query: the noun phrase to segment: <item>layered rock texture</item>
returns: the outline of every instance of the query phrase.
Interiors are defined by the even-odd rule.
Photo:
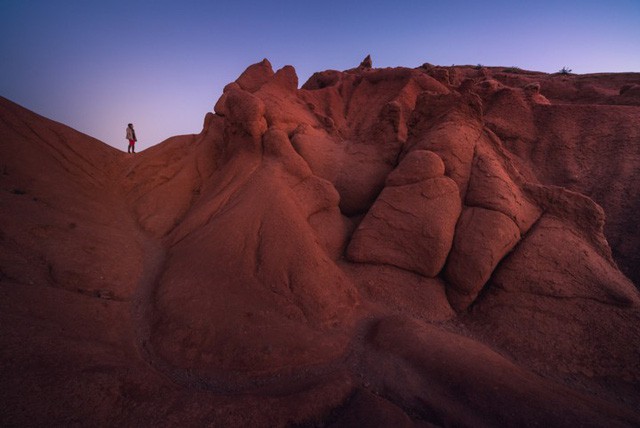
[[[375,69],[369,56],[356,69],[315,73],[299,90],[296,72],[290,65],[274,72],[268,60],[253,65],[225,89],[198,135],[177,136],[137,155],[126,154],[2,99],[0,109],[0,426],[529,426],[640,426],[640,294],[636,286],[640,281],[640,233],[635,221],[640,210],[640,74],[556,75],[493,67],[436,67]]]

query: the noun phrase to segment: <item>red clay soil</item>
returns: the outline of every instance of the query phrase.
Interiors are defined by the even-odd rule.
[[[435,67],[375,69],[368,58],[356,69],[315,73],[299,90],[296,72],[290,65],[274,72],[267,60],[251,66],[226,89],[198,135],[178,136],[132,156],[0,98],[0,426],[470,426],[640,426],[640,294],[636,286],[640,281],[640,231],[635,222],[640,205],[640,74],[556,75],[493,67]]]

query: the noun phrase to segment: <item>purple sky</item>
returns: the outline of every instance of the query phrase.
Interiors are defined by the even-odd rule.
[[[268,57],[275,70],[289,64],[296,68],[301,84],[315,71],[330,69],[344,70],[355,66],[370,53],[375,67],[398,66],[416,67],[426,62],[438,65],[465,64],[511,66],[554,73],[566,65],[576,73],[640,71],[640,0],[488,1],[437,0],[383,1],[304,1],[182,1],[0,0],[0,95],[45,116],[64,123],[125,151],[124,128],[129,121],[135,124],[141,150],[176,134],[200,133],[205,113],[211,111],[223,88],[251,64]]]

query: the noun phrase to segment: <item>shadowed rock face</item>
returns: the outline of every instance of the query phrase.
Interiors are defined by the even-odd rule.
[[[128,155],[2,99],[0,103],[0,380],[0,422],[5,425],[371,426],[482,426],[538,424],[574,426],[637,426],[640,422],[640,296],[638,292],[638,230],[634,222],[638,208],[640,113],[637,74],[566,76],[495,68],[435,67],[376,69],[369,58],[353,70],[317,72],[299,89],[295,70],[290,65],[275,72],[267,60],[251,66],[222,93],[200,134],[174,137],[140,154]]]

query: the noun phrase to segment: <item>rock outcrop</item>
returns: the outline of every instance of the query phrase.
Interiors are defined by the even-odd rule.
[[[458,426],[507,425],[636,426],[640,424],[640,353],[638,271],[638,208],[640,112],[637,74],[565,76],[490,67],[436,67],[374,69],[369,56],[356,69],[315,73],[299,90],[295,70],[289,65],[275,72],[267,59],[248,68],[236,81],[227,85],[198,135],[176,136],[137,155],[128,155],[2,99],[0,129],[0,421],[2,425],[385,426]]]
[[[386,186],[352,235],[347,255],[350,259],[359,262],[388,264],[429,277],[435,277],[441,270],[450,251],[457,220],[460,214],[461,204],[456,183],[444,175],[444,166],[441,159],[433,152],[416,150],[407,155],[387,179]]]

